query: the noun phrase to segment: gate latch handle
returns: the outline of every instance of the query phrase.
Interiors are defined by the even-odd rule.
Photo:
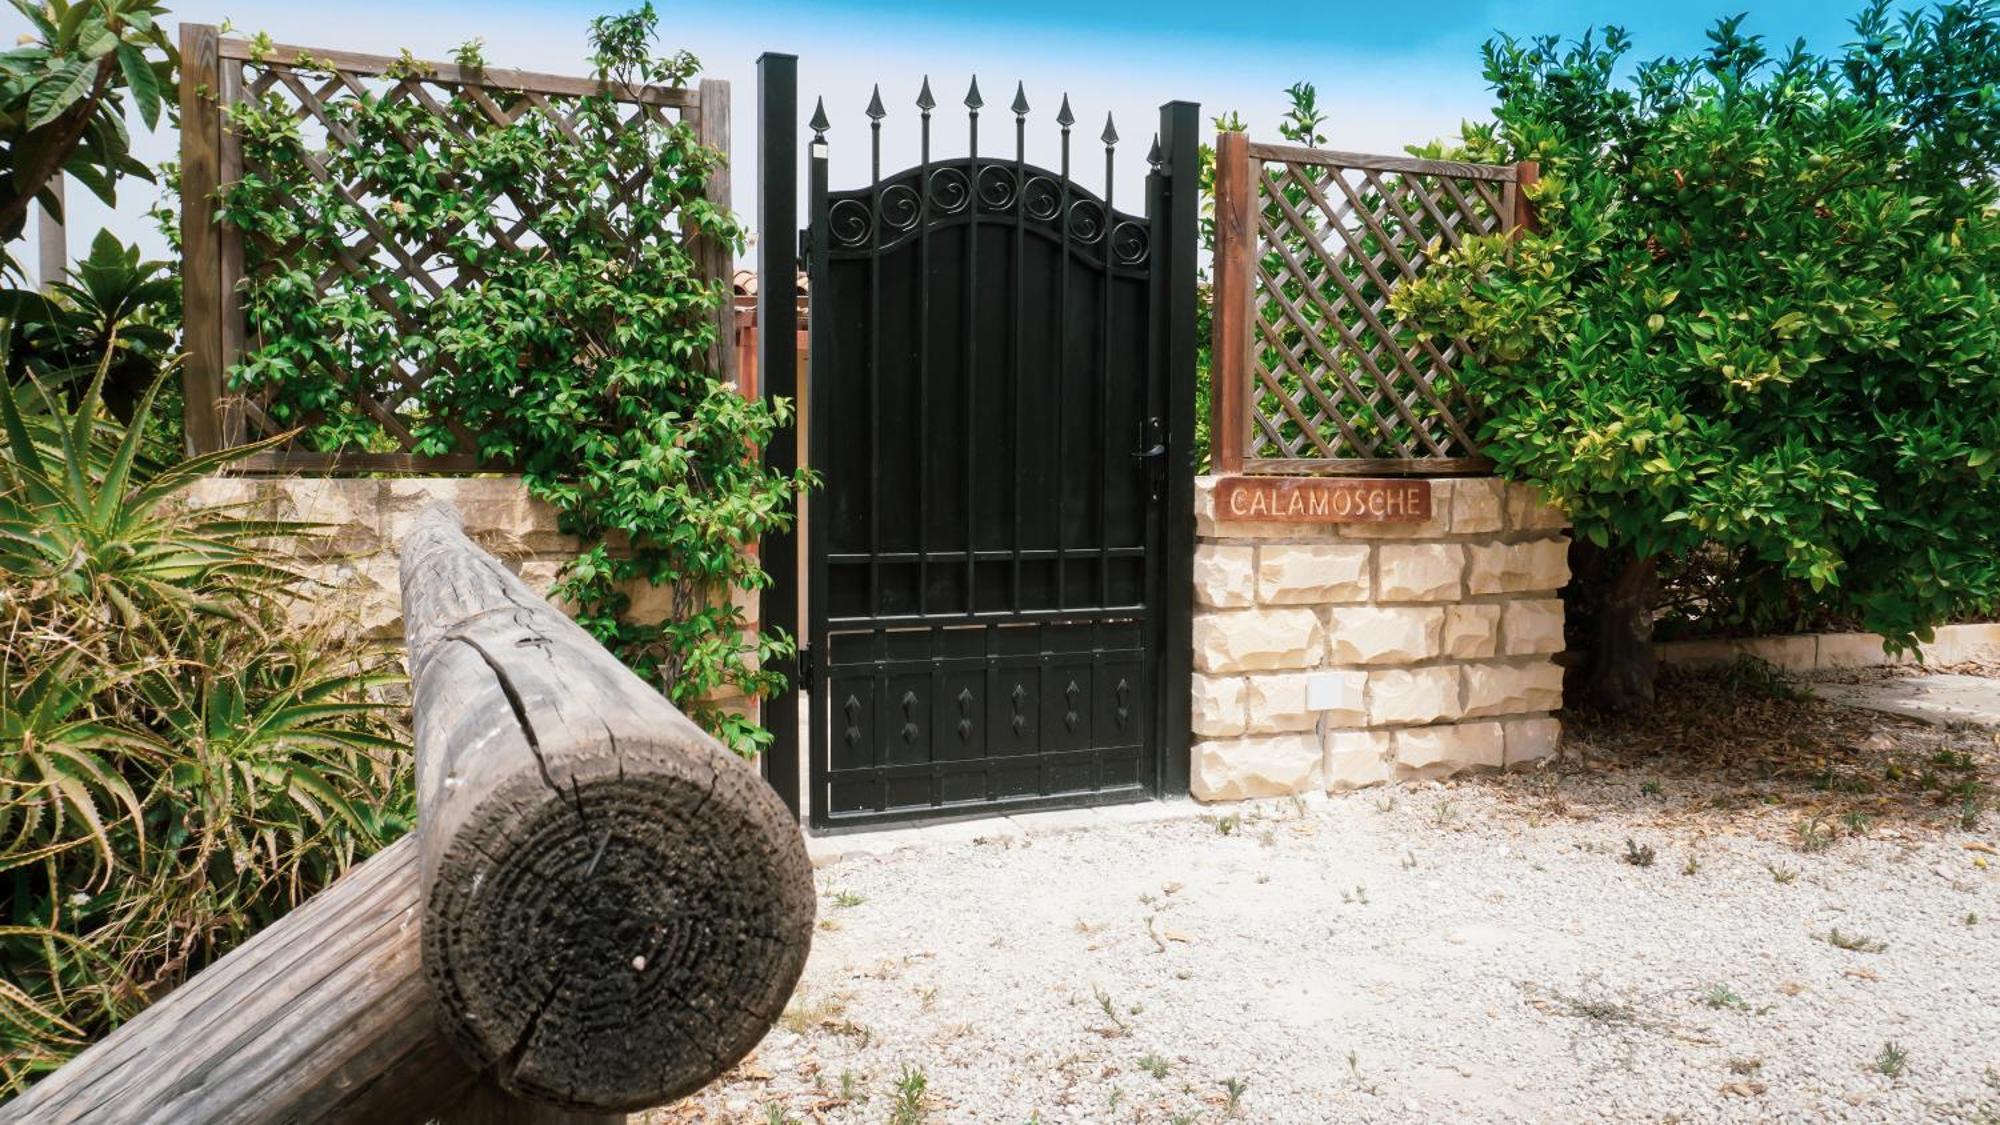
[[[1147,459],[1165,456],[1168,452],[1168,447],[1165,441],[1165,428],[1162,420],[1156,417],[1147,419],[1144,427],[1142,441],[1151,443],[1148,447],[1130,454],[1135,459]]]

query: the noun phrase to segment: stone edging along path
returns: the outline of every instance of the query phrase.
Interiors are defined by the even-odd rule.
[[[1666,642],[1655,645],[1655,652],[1663,664],[1694,667],[1727,664],[1746,656],[1764,661],[1783,671],[1804,672],[1918,663],[1912,654],[1892,656],[1884,651],[1882,636],[1870,633],[1823,633],[1752,638]],[[1939,626],[1932,642],[1920,646],[1923,664],[1948,665],[1971,661],[2000,659],[2000,622]]]

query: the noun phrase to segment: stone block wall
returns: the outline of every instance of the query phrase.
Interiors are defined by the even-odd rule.
[[[300,569],[318,586],[299,602],[299,611],[347,632],[398,643],[403,639],[397,550],[416,513],[436,498],[451,502],[461,514],[468,534],[539,592],[547,594],[563,565],[579,551],[578,540],[559,531],[556,510],[530,494],[519,477],[415,477],[367,478],[218,476],[201,481],[188,500],[195,505],[246,505],[258,516],[320,524],[323,535],[301,542]],[[649,622],[662,620],[670,610],[670,592],[638,581],[628,589],[633,620]],[[756,626],[757,598],[739,590],[734,598],[753,630]]]
[[[1563,648],[1563,606],[1556,593],[1568,581],[1566,519],[1531,489],[1490,478],[1434,479],[1432,517],[1424,523],[1308,524],[1222,522],[1214,517],[1214,478],[1198,480],[1193,636],[1192,793],[1201,800],[1224,800],[1330,790],[1528,763],[1551,754],[1558,742],[1563,670],[1552,659]]]

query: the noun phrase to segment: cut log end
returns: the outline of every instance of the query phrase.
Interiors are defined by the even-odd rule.
[[[636,1109],[662,1104],[697,1090],[746,1055],[783,1010],[809,952],[815,906],[810,866],[797,825],[773,790],[567,619],[465,538],[452,512],[434,509],[420,517],[403,547],[404,604],[412,668],[424,894],[423,961],[445,1033],[475,1069],[508,1093],[582,1111]]]
[[[569,1107],[634,1109],[661,1104],[697,1090],[745,1056],[779,1016],[804,965],[814,918],[810,870],[800,849],[768,826],[785,823],[783,809],[758,778],[741,767],[576,779],[561,793],[495,793],[507,814],[467,821],[437,864],[424,929],[426,971],[441,999],[446,1032],[476,1066],[509,1092]]]

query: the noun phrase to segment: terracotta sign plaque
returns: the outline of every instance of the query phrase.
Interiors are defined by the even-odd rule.
[[[1322,478],[1235,476],[1219,479],[1215,492],[1215,518],[1228,522],[1348,523],[1353,522],[1424,522],[1432,516],[1432,482],[1421,479]]]

